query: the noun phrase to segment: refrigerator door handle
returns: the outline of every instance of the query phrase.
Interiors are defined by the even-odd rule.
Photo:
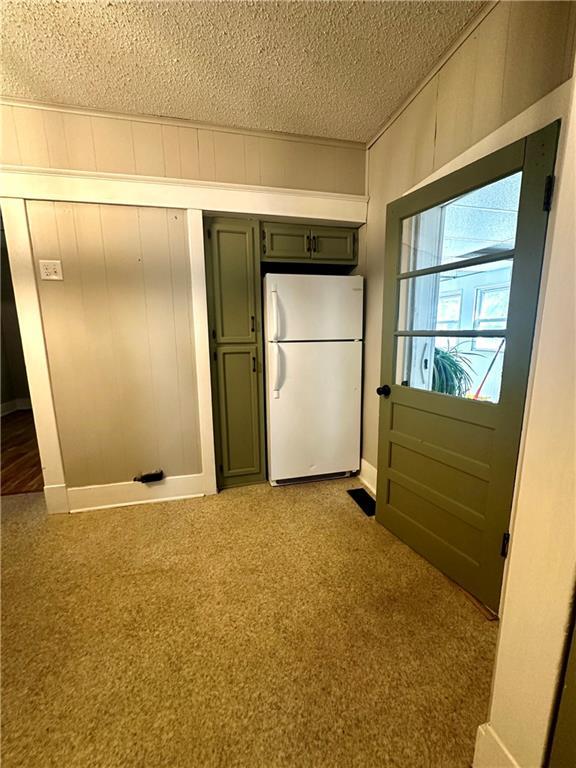
[[[272,341],[277,343],[279,336],[279,316],[278,295],[277,291],[274,287],[271,292],[272,305],[273,323]]]
[[[277,341],[272,344],[274,351],[274,382],[273,386],[272,393],[274,399],[279,399],[279,393],[281,382],[281,372],[280,347]]]

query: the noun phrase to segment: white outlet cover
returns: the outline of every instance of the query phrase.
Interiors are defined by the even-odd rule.
[[[39,260],[40,278],[43,280],[63,280],[62,264],[60,260]]]

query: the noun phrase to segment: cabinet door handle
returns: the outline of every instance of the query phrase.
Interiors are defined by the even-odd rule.
[[[251,332],[254,333],[255,331],[255,316],[253,315],[251,315]]]
[[[317,240],[316,236],[313,236],[312,239],[312,248],[313,252],[316,252],[317,250]]]
[[[309,252],[310,252],[311,248],[311,242],[310,235],[307,235],[306,238],[306,251]]]
[[[256,357],[254,356],[252,356],[252,372],[256,372]]]

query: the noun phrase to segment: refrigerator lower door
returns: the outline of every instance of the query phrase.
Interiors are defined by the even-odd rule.
[[[351,340],[362,339],[363,329],[363,276],[300,275],[280,274],[268,274],[265,278],[265,333],[267,341],[296,341]]]
[[[266,344],[268,394],[267,401],[269,477],[271,483],[291,479],[358,470],[360,457],[361,382],[362,342],[289,342]]]

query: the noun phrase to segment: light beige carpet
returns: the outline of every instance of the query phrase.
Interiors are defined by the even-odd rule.
[[[496,629],[455,586],[380,526],[366,517],[345,492],[356,481],[336,481],[274,489],[265,485],[227,491],[217,497],[60,516],[46,516],[40,495],[11,497],[3,499],[3,768],[54,768],[238,766],[272,768],[279,766],[382,766],[386,768],[467,768],[471,762],[476,726],[486,720]]]

